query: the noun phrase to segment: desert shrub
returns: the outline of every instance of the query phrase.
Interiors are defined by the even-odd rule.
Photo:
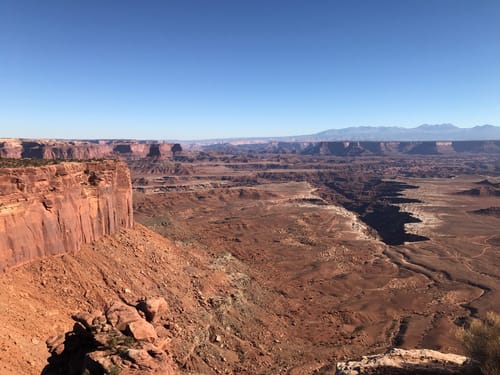
[[[64,160],[56,159],[45,159],[23,158],[0,158],[0,168],[13,168],[34,167],[38,167],[48,165],[53,165],[60,164]]]
[[[461,329],[458,334],[464,346],[467,355],[478,362],[480,368],[484,375],[496,375],[500,374],[500,315],[493,312],[488,312],[486,318],[473,320],[468,329]]]

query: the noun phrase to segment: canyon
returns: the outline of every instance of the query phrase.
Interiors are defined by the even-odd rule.
[[[235,142],[223,140],[219,142],[191,142],[184,145],[185,149],[203,150],[225,152],[255,152],[269,154],[290,154],[313,155],[346,156],[386,156],[409,155],[440,155],[473,154],[500,154],[500,141],[491,140],[465,141],[316,141],[295,142],[277,141],[261,141],[251,142],[242,140]],[[92,159],[117,158],[129,160],[141,160],[145,158],[156,158],[171,159],[178,155],[182,155],[183,147],[180,143],[151,141],[125,140],[76,140],[72,141],[58,140],[0,139],[0,157],[7,158],[66,159]]]
[[[500,282],[496,270],[500,253],[496,209],[499,197],[493,192],[499,184],[500,166],[496,153],[363,156],[295,153],[222,148],[195,150],[184,148],[168,157],[122,154],[123,161],[61,162],[50,159],[35,167],[6,168],[22,161],[5,160],[1,169],[4,205],[2,235],[15,236],[1,248],[36,249],[18,258],[6,256],[7,271],[0,278],[0,353],[2,374],[41,373],[50,355],[43,343],[48,340],[55,365],[65,337],[92,335],[103,343],[102,348],[86,354],[95,359],[106,353],[123,374],[154,373],[155,359],[145,348],[164,359],[172,373],[286,373],[293,374],[334,373],[336,364],[367,355],[379,355],[392,348],[429,349],[461,354],[462,348],[455,335],[456,329],[498,307]],[[104,333],[122,329],[109,316],[109,308],[120,303],[136,308],[142,300],[163,297],[169,306],[159,321],[151,322],[155,330],[153,343],[125,339],[131,333],[124,328],[115,341]],[[52,216],[59,217],[56,227],[71,229],[66,241],[75,247],[21,238],[31,225],[44,231]],[[98,227],[87,231],[85,225],[63,224],[63,217],[74,217],[80,210],[84,214],[101,211],[106,217],[91,216]],[[89,208],[80,199],[86,195],[92,203]],[[116,220],[108,229],[109,211]],[[126,204],[108,201],[112,195]],[[64,238],[63,231],[56,231],[54,236]],[[57,257],[46,257],[56,248]],[[58,370],[46,367],[46,375]],[[99,323],[94,327],[88,323],[94,319]],[[477,189],[484,194],[466,193]]]
[[[386,156],[409,155],[438,155],[473,154],[500,154],[500,141],[482,140],[484,141],[336,141],[302,142],[266,141],[251,143],[239,142],[217,143],[199,146],[195,144],[190,146],[195,149],[199,147],[205,150],[228,152],[246,152],[250,151],[271,154],[289,154],[314,155],[345,156]]]

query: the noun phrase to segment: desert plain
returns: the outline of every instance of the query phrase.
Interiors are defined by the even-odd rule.
[[[44,344],[48,337],[70,331],[74,311],[96,309],[116,299],[130,303],[151,294],[164,296],[169,304],[169,320],[163,332],[169,343],[169,352],[182,373],[228,373],[299,374],[312,373],[337,361],[385,351],[391,347],[435,349],[458,354],[464,352],[455,331],[475,317],[500,309],[500,166],[496,155],[338,157],[211,150],[185,152],[170,159],[128,160],[133,189],[134,228],[84,246],[78,253],[40,259],[4,273],[0,279],[0,369],[2,374],[41,373],[49,354]]]

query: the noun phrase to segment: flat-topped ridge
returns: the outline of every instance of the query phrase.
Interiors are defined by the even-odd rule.
[[[137,159],[150,157],[157,158],[171,158],[182,151],[182,147],[177,143],[136,141],[130,140],[97,140],[79,141],[47,140],[11,139],[0,139],[0,157],[9,158],[61,159]]]

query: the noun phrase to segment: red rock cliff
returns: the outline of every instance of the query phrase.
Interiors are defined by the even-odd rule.
[[[70,162],[39,167],[9,168],[0,168],[0,271],[45,256],[78,251],[82,245],[114,232],[120,228],[130,228],[133,224],[132,195],[129,169],[124,162],[110,161],[100,162]]]
[[[152,157],[169,159],[182,151],[182,147],[178,143],[157,142],[106,140],[98,141],[74,141],[40,140],[0,139],[0,157],[11,158],[61,159],[112,159],[116,158],[121,159],[138,159]]]

